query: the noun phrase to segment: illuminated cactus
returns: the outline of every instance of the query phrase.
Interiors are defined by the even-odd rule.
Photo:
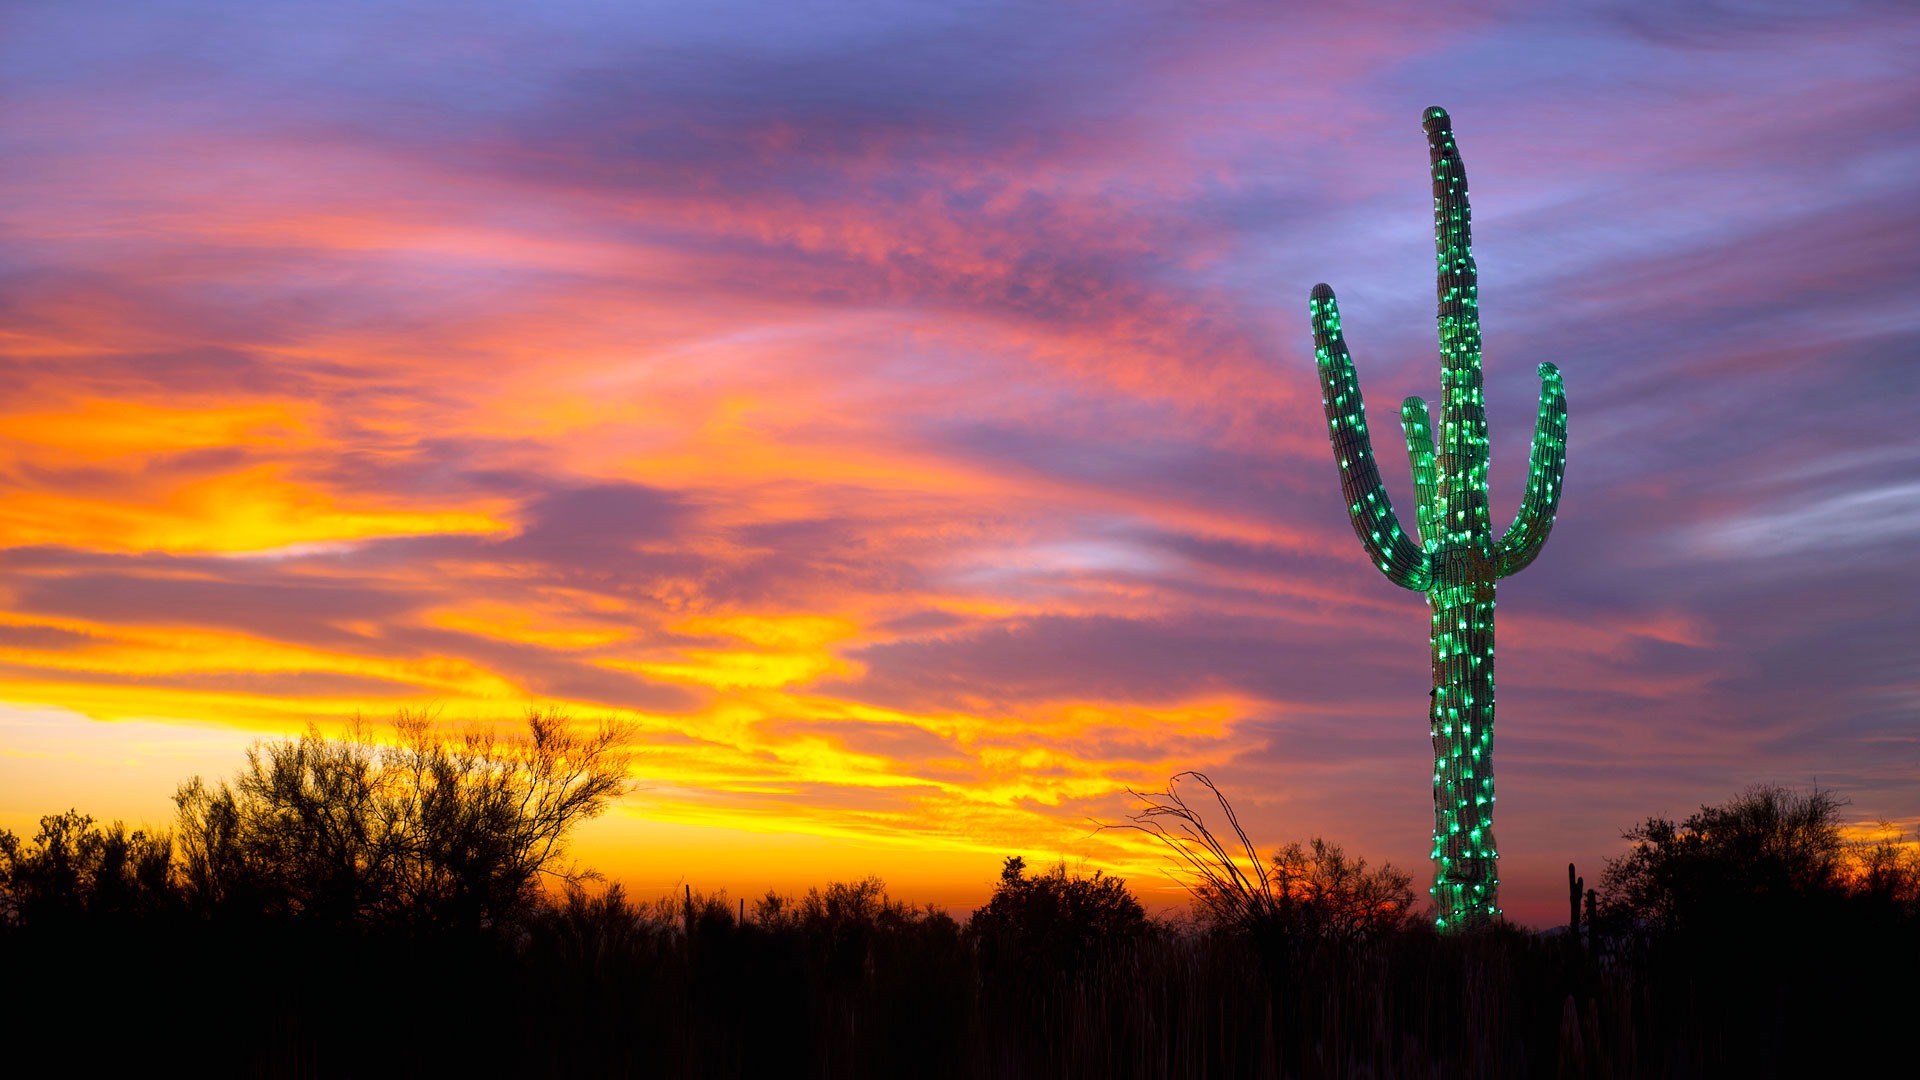
[[[1402,530],[1379,478],[1354,365],[1343,336],[1335,295],[1326,284],[1315,285],[1309,306],[1326,415],[1352,525],[1373,562],[1391,582],[1430,598],[1433,687],[1429,719],[1434,751],[1434,898],[1441,930],[1467,929],[1497,918],[1497,850],[1493,834],[1494,613],[1496,580],[1524,569],[1540,553],[1554,521],[1565,465],[1566,404],[1560,375],[1553,363],[1539,365],[1542,386],[1526,495],[1514,523],[1496,543],[1490,528],[1487,489],[1488,444],[1481,371],[1481,341],[1466,178],[1447,112],[1434,106],[1422,115],[1432,161],[1442,402],[1438,457],[1425,401],[1415,396],[1403,402],[1401,418],[1416,491],[1418,539]]]

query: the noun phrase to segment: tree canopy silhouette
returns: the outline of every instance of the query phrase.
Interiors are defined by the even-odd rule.
[[[1704,807],[1678,824],[1664,817],[1651,817],[1622,834],[1634,844],[1628,855],[1609,861],[1603,885],[1611,911],[1632,921],[1667,928],[1720,925],[1732,918],[1780,916],[1788,909],[1840,894],[1847,886],[1848,844],[1841,830],[1843,800],[1826,790],[1797,791],[1777,786],[1752,786],[1721,805]]]
[[[1074,968],[1089,954],[1140,937],[1150,926],[1142,907],[1121,879],[1097,871],[1091,876],[1071,875],[1063,861],[1037,876],[1028,873],[1022,856],[1010,856],[1004,862],[1002,875],[987,903],[972,914],[969,931],[994,960],[1027,968]]]
[[[567,836],[578,823],[598,815],[626,786],[627,756],[617,750],[625,732],[607,723],[591,734],[577,733],[563,713],[535,710],[527,714],[525,735],[503,738],[477,726],[452,739],[421,714],[400,714],[394,741],[379,743],[357,721],[344,738],[330,739],[313,729],[298,738],[255,744],[234,781],[211,786],[197,776],[177,790],[177,838],[185,893],[196,909],[297,915],[332,924],[392,922],[485,928],[515,921],[527,914],[543,877],[570,881],[580,876],[563,861]]]
[[[24,843],[12,831],[0,831],[0,923],[33,925],[85,916],[134,917],[157,914],[173,908],[176,898],[171,882],[172,842],[166,834],[150,835],[143,830],[128,831],[120,821],[102,829],[90,816],[71,810],[63,814],[42,816],[35,838]]]

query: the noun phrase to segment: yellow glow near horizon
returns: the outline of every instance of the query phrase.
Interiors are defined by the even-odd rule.
[[[644,732],[629,748],[635,754],[633,790],[606,817],[583,826],[573,845],[574,856],[646,896],[682,881],[752,897],[769,888],[785,892],[876,872],[892,882],[896,895],[960,908],[980,902],[1007,854],[1027,854],[1031,861],[1093,862],[1141,875],[1146,892],[1165,891],[1163,854],[1146,838],[1126,832],[1104,832],[1022,808],[1036,793],[1005,786],[933,782],[895,775],[883,758],[845,753],[822,739],[780,749],[781,767],[770,772],[716,744],[706,755],[680,744],[650,745]],[[57,708],[0,709],[0,827],[30,834],[48,799],[85,779],[115,793],[79,808],[95,816],[149,828],[169,826],[173,788],[193,774],[216,780],[234,773],[251,741],[298,733],[290,718],[261,726],[183,725],[177,720],[94,721]],[[905,793],[905,798],[862,810],[814,804],[803,791],[822,783]],[[1124,782],[1087,782],[1095,794],[1123,791]],[[651,778],[664,772],[686,786],[664,787]],[[766,783],[784,771],[790,784]]]

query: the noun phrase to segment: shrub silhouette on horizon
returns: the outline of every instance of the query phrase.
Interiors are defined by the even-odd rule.
[[[1072,970],[1091,955],[1142,937],[1151,927],[1143,908],[1122,879],[1097,870],[1091,876],[1071,875],[1064,861],[1037,875],[1028,874],[1023,856],[1007,856],[999,881],[987,903],[974,912],[967,928],[989,962],[1012,964],[1023,969],[1050,968]]]
[[[1882,909],[1882,913],[1895,918],[1920,918],[1920,845],[1908,840],[1904,834],[1884,819],[1879,825],[1879,835],[1858,846],[1851,868],[1850,883],[1855,892],[1869,903]]]
[[[1288,919],[1304,933],[1337,941],[1350,941],[1403,929],[1416,917],[1416,899],[1412,876],[1388,863],[1370,869],[1365,858],[1349,858],[1342,847],[1315,836],[1306,846],[1294,841],[1275,854],[1269,866],[1276,881],[1275,892]]]
[[[873,874],[857,881],[830,882],[824,890],[816,885],[800,898],[770,890],[752,905],[751,912],[756,924],[771,931],[798,931],[834,938],[900,929],[934,918],[950,918],[933,906],[919,907],[889,896],[884,880]]]
[[[585,876],[563,861],[568,834],[581,822],[598,815],[625,788],[627,757],[616,750],[625,731],[605,723],[593,734],[576,733],[562,712],[535,710],[527,714],[525,735],[503,738],[477,726],[451,739],[421,714],[400,714],[394,742],[380,743],[357,721],[344,738],[326,738],[316,728],[297,738],[255,744],[234,781],[211,786],[197,776],[178,789],[176,834],[184,892],[195,909],[295,916],[332,924],[391,922],[486,929],[522,920],[537,900],[541,881],[571,882]]]
[[[1730,928],[1813,914],[1812,910],[1853,897],[1911,910],[1920,903],[1920,856],[1894,836],[1866,846],[1847,839],[1841,814],[1847,800],[1818,787],[1804,792],[1776,785],[1754,785],[1719,805],[1705,805],[1678,823],[1664,817],[1650,817],[1622,833],[1634,845],[1626,855],[1608,861],[1602,888],[1613,921],[1664,930]]]
[[[0,925],[43,925],[49,922],[91,916],[134,918],[164,913],[178,906],[171,873],[173,845],[169,834],[127,829],[119,820],[102,829],[91,816],[71,810],[63,814],[42,816],[36,836],[25,842],[9,830],[0,830]]]

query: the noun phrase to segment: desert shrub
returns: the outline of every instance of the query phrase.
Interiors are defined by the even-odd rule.
[[[30,924],[88,916],[139,917],[173,909],[176,899],[171,873],[172,839],[165,833],[152,835],[140,830],[129,831],[118,821],[102,828],[89,816],[70,810],[63,814],[42,816],[34,839],[24,842],[10,831],[0,831],[0,921],[10,924]]]
[[[1627,855],[1609,861],[1601,889],[1616,920],[1668,929],[1726,927],[1758,920],[1793,918],[1798,910],[1829,903],[1846,890],[1849,847],[1841,831],[1843,801],[1830,792],[1818,789],[1805,792],[1764,785],[1749,788],[1721,805],[1705,806],[1679,823],[1653,816],[1622,834],[1634,845]]]
[[[1090,876],[1071,875],[1063,862],[1038,875],[1028,875],[1023,857],[1011,856],[1005,860],[1002,875],[986,905],[974,912],[967,928],[989,966],[1009,966],[1024,970],[1073,970],[1090,956],[1111,951],[1142,936],[1150,925],[1140,903],[1127,888],[1124,880],[1096,871]]]
[[[345,738],[330,739],[313,730],[297,738],[254,745],[235,780],[212,787],[196,776],[177,790],[177,834],[187,895],[198,909],[284,914],[330,924],[399,923],[487,928],[523,920],[538,898],[541,881],[567,882],[579,876],[564,861],[566,837],[577,824],[602,812],[626,783],[626,757],[615,750],[622,732],[603,724],[595,734],[577,734],[561,713],[536,711],[527,715],[525,736],[502,739],[480,728],[450,740],[420,716],[400,716],[395,742],[378,743],[358,724]]]
[[[1414,917],[1416,901],[1411,876],[1388,863],[1371,869],[1364,858],[1348,858],[1342,847],[1316,837],[1307,846],[1292,842],[1274,855],[1269,866],[1280,921],[1297,932],[1341,942],[1348,942],[1405,928]]]

